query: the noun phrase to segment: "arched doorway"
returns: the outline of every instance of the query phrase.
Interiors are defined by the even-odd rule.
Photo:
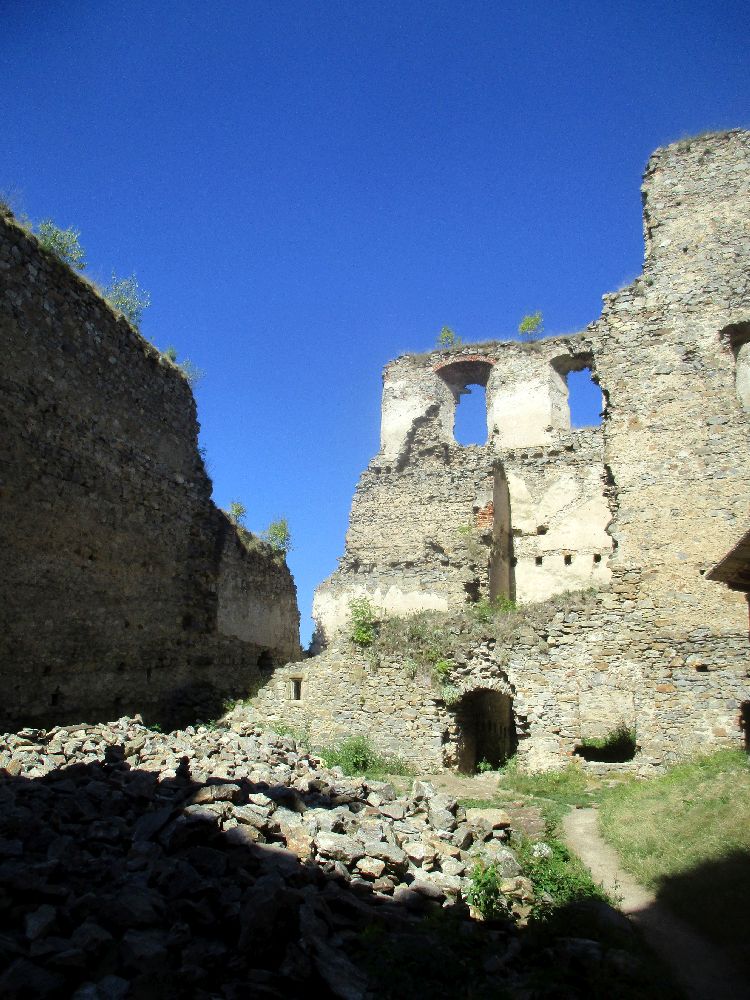
[[[517,749],[517,740],[512,698],[507,694],[492,689],[477,689],[463,695],[455,708],[455,718],[457,730],[457,764],[460,771],[466,773],[474,773],[481,762],[487,762],[494,768],[500,767]]]

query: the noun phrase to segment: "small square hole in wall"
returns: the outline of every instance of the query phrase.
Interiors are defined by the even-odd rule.
[[[567,566],[572,564],[572,556],[569,554],[564,556],[564,564]]]
[[[596,552],[593,556],[593,562],[596,563],[600,563],[602,558],[601,554]]]
[[[543,564],[543,557],[541,556],[536,556],[535,559],[535,565],[540,566]]]
[[[291,700],[300,701],[302,698],[302,678],[293,678],[291,681]]]

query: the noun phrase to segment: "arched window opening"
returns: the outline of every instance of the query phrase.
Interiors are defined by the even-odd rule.
[[[741,406],[746,412],[750,412],[750,322],[734,324],[726,328],[723,332],[728,341],[735,359],[735,384],[736,394]]]
[[[587,367],[577,371],[570,371],[567,376],[568,398],[568,404],[570,409],[571,427],[576,428],[595,426],[601,426],[603,404],[601,388],[593,381],[591,369]]]
[[[485,386],[477,384],[472,384],[466,386],[460,393],[456,407],[454,430],[454,437],[457,443],[463,446],[472,445],[485,445],[487,441],[487,417],[486,394]]]
[[[454,416],[454,440],[461,445],[486,445],[488,437],[486,387],[492,368],[492,361],[477,356],[450,362],[439,367],[437,373],[450,389],[456,404]]]

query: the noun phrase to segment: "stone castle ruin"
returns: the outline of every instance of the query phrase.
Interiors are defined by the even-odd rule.
[[[605,297],[602,317],[579,334],[527,343],[491,342],[400,357],[386,366],[383,377],[381,448],[360,479],[354,499],[344,555],[336,572],[317,589],[314,612],[324,653],[277,670],[257,700],[260,713],[309,729],[312,740],[327,743],[353,731],[367,734],[379,749],[428,768],[459,766],[471,770],[482,757],[498,762],[515,749],[527,767],[559,766],[589,738],[604,738],[617,724],[636,731],[640,760],[658,763],[698,749],[737,744],[750,693],[745,608],[741,597],[705,576],[748,527],[750,481],[750,132],[733,131],[681,142],[657,151],[649,160],[643,185],[645,260],[642,274],[630,285]],[[405,670],[403,655],[375,665],[349,641],[351,601],[365,597],[385,616],[404,616],[425,609],[447,612],[487,599],[508,597],[529,610],[505,641],[489,634],[452,657],[450,699],[432,681]],[[604,394],[602,426],[571,429],[567,375],[588,368]],[[453,435],[456,404],[471,385],[486,386],[487,440],[483,446],[460,446]]]
[[[217,714],[225,697],[252,694],[273,666],[299,656],[299,623],[295,587],[287,567],[266,546],[252,546],[210,499],[211,485],[198,449],[196,409],[190,388],[181,373],[106,304],[93,288],[10,219],[0,217],[0,335],[3,345],[0,395],[3,429],[0,439],[0,545],[3,569],[0,584],[0,728],[113,718],[137,712],[164,723]]]
[[[659,150],[649,160],[643,188],[646,255],[643,272],[631,285],[604,297],[603,316],[579,334],[524,343],[497,341],[397,358],[384,371],[381,447],[357,486],[343,559],[314,599],[321,655],[300,660],[295,586],[283,561],[245,536],[210,500],[211,485],[198,450],[195,404],[182,374],[13,219],[0,218],[0,329],[5,347],[0,392],[3,416],[0,539],[4,555],[0,641],[1,727],[110,718],[137,711],[166,722],[209,714],[223,698],[253,696],[256,715],[308,729],[313,743],[328,744],[354,732],[424,770],[499,762],[515,751],[528,768],[554,767],[619,725],[636,731],[640,762],[664,762],[696,749],[738,744],[750,701],[744,597],[708,574],[748,529],[750,484],[750,133],[737,130],[684,141]],[[409,666],[406,648],[375,659],[351,643],[350,605],[365,597],[385,619],[430,612],[432,626],[456,635],[443,684]],[[588,369],[604,395],[602,426],[571,429],[567,376]],[[455,407],[471,385],[487,391],[487,441],[463,447],[454,440]],[[455,618],[500,597],[517,604],[504,620],[462,631]]]

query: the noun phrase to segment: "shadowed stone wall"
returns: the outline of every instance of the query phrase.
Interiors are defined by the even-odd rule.
[[[197,449],[197,422],[193,396],[182,374],[104,303],[84,280],[39,247],[35,239],[8,219],[0,219],[0,335],[4,349],[0,383],[1,438],[0,537],[4,568],[0,582],[0,727],[19,723],[108,718],[135,711],[163,714],[173,704],[199,708],[223,694],[246,693],[257,684],[257,659],[267,649],[281,662],[299,655],[296,591],[287,567],[267,552],[248,553],[227,518],[210,502],[211,485]]]

